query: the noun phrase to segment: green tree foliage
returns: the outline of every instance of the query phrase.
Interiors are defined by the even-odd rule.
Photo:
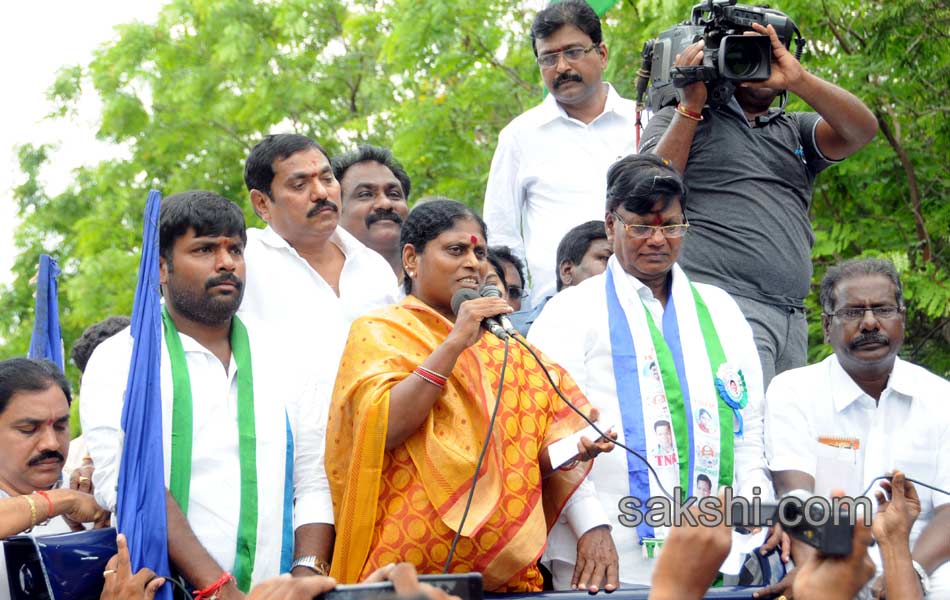
[[[132,23],[119,28],[120,39],[100,49],[90,64],[65,66],[48,92],[56,107],[50,118],[68,122],[81,95],[95,89],[103,104],[98,136],[121,149],[121,157],[76,170],[68,190],[51,197],[38,182],[51,150],[26,143],[18,150],[24,183],[13,191],[22,221],[16,235],[15,283],[0,291],[0,357],[25,353],[32,323],[32,278],[40,251],[56,255],[64,272],[60,281],[62,322],[67,351],[84,327],[111,314],[130,314],[137,269],[142,210],[149,187],[168,194],[197,187],[216,191],[242,204],[252,225],[260,223],[250,211],[243,183],[243,161],[251,147],[265,133],[295,131],[315,137],[332,154],[365,141],[391,147],[413,177],[414,198],[441,193],[479,208],[498,131],[515,116],[540,101],[544,92],[527,36],[532,13],[516,0],[425,0],[286,0],[254,3],[243,0],[171,0],[152,24]],[[819,176],[812,209],[817,238],[814,254],[816,282],[831,263],[853,256],[880,255],[894,260],[903,275],[910,307],[905,356],[945,375],[950,374],[950,193],[950,108],[945,100],[950,73],[950,13],[946,0],[788,0],[774,5],[792,15],[810,42],[803,62],[808,69],[852,91],[867,102],[881,122],[881,133],[865,150]],[[633,98],[642,42],[688,17],[691,1],[624,0],[608,10],[603,24],[610,55],[607,77],[624,96]],[[830,352],[821,339],[817,302],[811,302],[812,359]]]

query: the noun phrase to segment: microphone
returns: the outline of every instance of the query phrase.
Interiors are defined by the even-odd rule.
[[[454,314],[458,315],[462,303],[480,297],[477,291],[467,288],[461,288],[453,296],[451,302],[451,307]],[[508,334],[495,318],[486,318],[481,321],[481,326],[489,331],[500,339],[504,340],[508,338]]]
[[[510,335],[516,335],[518,332],[506,314],[502,313],[491,320],[497,319],[502,328]],[[482,287],[479,294],[483,297],[502,297],[501,291],[497,286],[489,284]]]

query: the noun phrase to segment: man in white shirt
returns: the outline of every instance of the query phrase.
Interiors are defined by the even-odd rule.
[[[614,251],[606,271],[551,297],[529,332],[529,340],[570,373],[586,396],[599,411],[601,428],[615,427],[620,441],[650,461],[648,465],[631,453],[618,451],[599,456],[589,475],[603,504],[579,510],[569,502],[552,531],[543,561],[550,564],[556,590],[567,587],[575,561],[574,546],[578,537],[598,524],[609,524],[618,555],[621,585],[649,585],[655,555],[667,532],[667,527],[629,526],[618,505],[630,498],[640,501],[640,514],[646,514],[647,498],[674,494],[679,487],[683,496],[714,495],[724,486],[733,487],[735,496],[753,496],[757,486],[768,501],[771,485],[765,463],[762,434],[762,373],[752,333],[735,302],[718,287],[691,283],[676,262],[687,226],[684,219],[685,187],[676,170],[654,155],[631,155],[612,166],[607,174],[606,230]],[[715,418],[701,417],[704,411]]]
[[[573,226],[602,217],[606,172],[610,165],[622,157],[636,152],[636,111],[634,102],[620,97],[610,84],[601,80],[608,58],[608,50],[602,39],[600,19],[584,0],[568,0],[552,4],[538,13],[531,27],[532,45],[548,95],[542,103],[519,116],[502,130],[492,162],[485,196],[484,215],[492,245],[507,245],[520,257],[526,260],[531,282],[530,306],[555,293],[555,256],[558,243]]]
[[[338,224],[341,207],[341,189],[325,151],[312,139],[299,135],[268,135],[252,149],[245,166],[245,180],[255,212],[268,224],[264,229],[249,229],[246,253],[248,286],[238,315],[251,317],[263,323],[281,339],[288,350],[308,358],[308,372],[315,372],[321,396],[328,403],[351,322],[369,310],[397,301],[398,286],[395,274],[384,258],[364,245]]]
[[[834,354],[817,364],[784,372],[773,379],[768,389],[766,412],[766,451],[778,495],[798,488],[826,497],[836,488],[856,498],[879,477],[899,468],[907,477],[950,491],[950,383],[923,368],[900,359],[897,354],[903,342],[905,311],[901,283],[893,264],[879,259],[850,260],[829,269],[821,284],[822,322],[826,339],[834,349]],[[922,510],[910,533],[910,543],[923,585],[930,579],[931,597],[950,599],[950,496],[916,484]],[[802,544],[793,544],[793,559],[800,565],[810,548]],[[880,570],[880,553],[875,549],[871,553]]]
[[[226,571],[236,578],[224,586],[222,598],[238,598],[253,584],[290,570],[292,558],[295,576],[326,570],[333,542],[333,513],[323,462],[323,442],[319,425],[326,417],[313,385],[302,385],[301,374],[306,372],[259,323],[234,316],[242,300],[245,277],[243,252],[246,238],[243,215],[235,203],[209,192],[193,191],[167,197],[160,206],[160,279],[164,298],[161,371],[164,459],[168,503],[168,544],[171,563],[191,585],[200,590],[214,584]],[[89,361],[83,377],[84,399],[80,414],[88,446],[96,467],[93,477],[98,501],[114,511],[122,444],[121,415],[133,344],[127,330],[101,343]]]
[[[402,223],[408,214],[408,200],[411,189],[411,181],[405,170],[388,149],[369,145],[360,145],[356,150],[331,158],[334,175],[340,185],[342,206],[340,220],[340,225],[365,245],[380,254],[390,265],[401,284],[404,275],[400,237]]]

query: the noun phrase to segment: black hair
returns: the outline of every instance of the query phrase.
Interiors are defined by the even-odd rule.
[[[404,248],[406,244],[412,244],[417,253],[422,253],[429,242],[438,237],[441,233],[454,227],[457,220],[471,219],[477,222],[487,241],[487,228],[482,218],[470,208],[458,201],[446,199],[439,199],[416,205],[409,213],[402,226],[400,238],[400,248]],[[405,273],[404,282],[404,289],[407,295],[412,292],[412,279]]]
[[[487,259],[491,266],[498,276],[504,289],[507,290],[508,284],[505,274],[504,266],[502,262],[503,259],[492,251],[494,249],[490,248],[488,250]]]
[[[710,488],[712,487],[712,483],[709,477],[704,474],[699,474],[697,477],[697,485],[700,481],[704,481],[708,484],[709,484]]]
[[[524,262],[514,254],[508,246],[504,245],[490,247],[488,251],[489,257],[494,256],[501,262],[507,262],[513,265],[518,273],[524,287],[527,283]]]
[[[404,196],[408,200],[411,188],[411,180],[401,164],[394,158],[390,150],[381,147],[369,145],[359,145],[356,149],[334,157],[330,160],[336,180],[341,182],[347,170],[354,165],[365,162],[376,162],[388,168],[401,185]]]
[[[239,235],[242,241],[246,243],[246,228],[243,212],[234,202],[212,192],[200,190],[191,190],[169,196],[162,201],[160,209],[159,230],[160,255],[171,265],[173,247],[176,240],[193,228],[197,237],[220,235],[232,236]]]
[[[74,343],[70,355],[71,359],[82,374],[93,352],[100,343],[124,329],[130,325],[130,318],[125,316],[111,316],[86,328],[78,340]]]
[[[593,241],[607,238],[604,220],[592,220],[572,228],[560,241],[557,250],[557,261],[556,265],[557,281],[557,291],[561,291],[563,284],[560,277],[560,267],[563,262],[568,261],[576,265],[580,264]]]
[[[41,392],[57,385],[63,392],[67,400],[67,404],[71,404],[71,393],[70,384],[60,369],[51,361],[43,359],[30,359],[21,357],[0,361],[0,414],[5,411],[11,398],[18,392]]]
[[[593,43],[598,45],[602,43],[602,32],[600,20],[596,13],[585,0],[565,0],[558,2],[552,2],[535,16],[530,29],[531,45],[536,57],[537,55],[536,40],[547,38],[565,25],[573,25],[589,36]]]
[[[654,430],[656,431],[658,427],[663,426],[664,426],[671,429],[672,431],[671,423],[667,420],[659,420],[654,423]]]
[[[862,259],[851,259],[830,267],[825,274],[820,283],[820,304],[823,311],[828,314],[834,312],[837,300],[836,295],[836,287],[841,281],[857,277],[872,275],[880,275],[890,280],[894,285],[896,292],[896,301],[899,308],[904,306],[902,285],[897,271],[893,264],[887,260],[872,258],[864,258]]]
[[[273,163],[278,160],[282,160],[298,152],[312,148],[317,149],[330,161],[327,152],[315,141],[306,136],[297,134],[275,134],[267,136],[254,146],[245,162],[244,179],[248,191],[256,189],[271,197],[271,187],[275,174],[273,167]]]
[[[606,210],[609,214],[622,205],[627,210],[639,215],[644,215],[654,211],[654,207],[657,202],[662,202],[660,210],[665,210],[674,199],[679,199],[683,211],[685,212],[687,199],[687,188],[682,178],[669,161],[652,154],[632,154],[621,159],[608,168],[607,177]]]

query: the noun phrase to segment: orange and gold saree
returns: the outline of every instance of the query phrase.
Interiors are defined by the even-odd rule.
[[[389,562],[409,561],[422,573],[441,573],[463,511],[496,396],[505,343],[487,334],[460,356],[439,398],[418,431],[399,447],[385,451],[390,389],[406,377],[446,338],[453,324],[411,295],[401,303],[371,313],[354,322],[341,362],[330,411],[326,436],[326,467],[335,511],[336,537],[331,573],[340,583],[355,583]],[[535,565],[544,548],[548,530],[589,469],[589,462],[542,479],[537,456],[551,443],[583,428],[586,423],[558,398],[532,356],[517,343],[511,342],[501,403],[472,504],[450,570],[456,572],[482,572],[486,591],[539,591],[542,579]],[[590,411],[588,403],[566,371],[550,362],[546,363],[565,396],[586,413]]]

